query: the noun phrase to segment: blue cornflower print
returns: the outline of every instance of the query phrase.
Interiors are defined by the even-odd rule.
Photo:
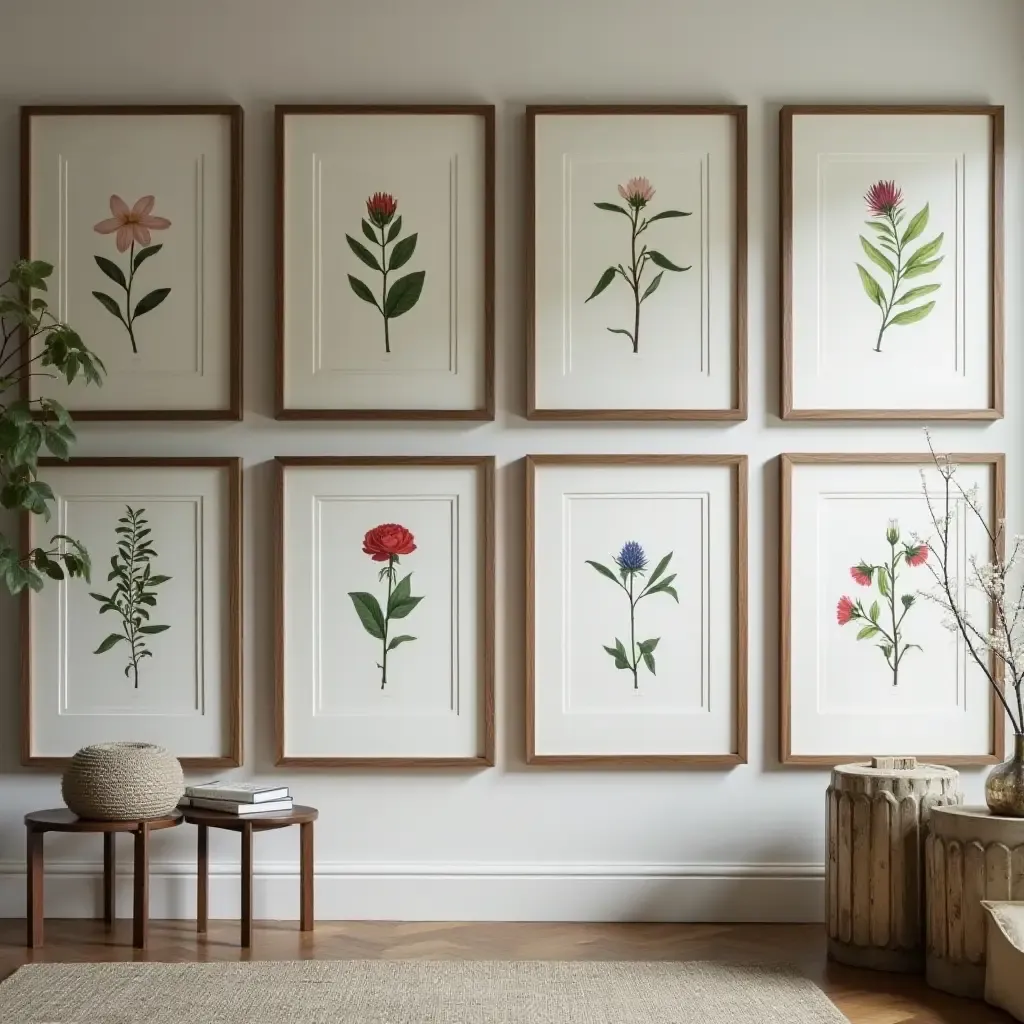
[[[678,604],[678,595],[672,584],[677,574],[663,576],[672,556],[672,551],[660,560],[644,586],[640,587],[636,579],[645,575],[649,562],[641,544],[632,540],[624,543],[618,555],[613,557],[614,564],[618,567],[618,574],[608,567],[596,561],[586,560],[587,564],[621,588],[628,598],[630,606],[630,646],[628,651],[620,639],[616,638],[614,647],[602,645],[604,650],[613,658],[616,669],[630,670],[634,681],[634,689],[638,689],[638,667],[641,660],[650,672],[655,675],[655,661],[653,653],[661,638],[636,641],[636,605],[644,598],[659,593],[668,593]]]

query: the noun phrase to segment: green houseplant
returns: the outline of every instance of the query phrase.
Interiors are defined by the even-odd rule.
[[[38,477],[38,458],[43,449],[66,461],[75,438],[71,417],[61,404],[49,398],[22,398],[22,383],[32,376],[64,377],[69,384],[80,376],[89,384],[101,385],[105,368],[99,357],[89,350],[76,332],[53,315],[44,296],[53,267],[41,261],[20,260],[13,264],[0,289],[0,508],[43,516],[47,522],[51,517],[50,504],[54,498],[53,490]],[[26,589],[41,590],[46,579],[89,578],[90,562],[86,549],[71,537],[55,533],[47,546],[21,551],[19,541],[0,532],[0,581],[11,595]]]

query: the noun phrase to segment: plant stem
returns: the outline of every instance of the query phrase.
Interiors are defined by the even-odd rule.
[[[130,644],[131,654],[131,665],[134,681],[134,688],[138,688],[139,684],[138,675],[138,653],[136,649],[138,638],[135,626],[135,598],[136,594],[135,577],[135,569],[138,528],[137,514],[131,511],[132,530],[130,541],[129,573],[126,611],[122,613],[127,638]]]
[[[386,238],[386,226],[381,226],[381,262],[383,278],[381,306],[381,310],[384,321],[385,353],[390,353],[389,334],[389,319],[386,313],[387,283]]]
[[[639,210],[634,207],[631,222],[631,246],[632,264],[633,286],[635,306],[633,341],[633,350],[634,354],[638,353],[640,313],[639,272],[638,272],[636,247],[639,216]]]
[[[388,650],[388,633],[390,617],[390,603],[394,578],[394,562],[396,556],[390,554],[388,566],[388,584],[387,603],[385,609],[385,618],[383,644],[382,669],[382,676],[381,689],[384,689],[386,682],[386,670]]]
[[[883,314],[881,326],[878,334],[875,352],[880,352],[883,335],[888,325],[887,321],[895,301],[897,292],[902,276],[902,247],[895,217],[895,209],[888,213],[888,218],[891,224],[895,241],[897,261],[896,272],[893,282],[892,291]]]
[[[129,334],[133,352],[134,354],[138,354],[138,350],[133,330],[133,325],[134,317],[131,313],[131,290],[135,273],[134,264],[134,256],[135,242],[132,241],[129,253],[129,274],[126,289],[125,325]]]
[[[634,689],[638,689],[638,673],[637,669],[639,660],[637,656],[635,640],[635,601],[633,595],[633,573],[629,572],[629,584],[627,592],[630,603],[630,636],[631,642],[630,649],[631,669],[634,680]]]

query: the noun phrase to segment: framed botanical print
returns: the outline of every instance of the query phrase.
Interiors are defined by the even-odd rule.
[[[921,759],[963,765],[994,763],[1002,759],[1004,749],[1003,712],[984,674],[971,658],[959,634],[948,629],[936,589],[934,542],[946,515],[942,476],[926,455],[895,454],[781,455],[780,638],[780,758],[783,764],[825,766],[889,754],[915,754]],[[972,557],[984,558],[990,545],[984,518],[967,515],[962,494],[950,507],[949,560],[959,601],[977,624],[989,621],[990,611],[983,593],[968,586]],[[1004,456],[991,454],[953,455],[959,485],[987,515],[992,531],[1005,514]]]
[[[1003,415],[1003,107],[991,106],[790,106],[781,111],[782,414],[784,419],[997,419]]]
[[[188,768],[232,767],[242,763],[241,677],[241,463],[235,458],[84,458],[67,461],[39,460],[55,496],[54,519],[24,515],[24,547],[52,552],[73,541],[86,547],[92,562],[91,583],[79,580],[50,583],[38,593],[23,591],[22,763],[49,768],[61,767],[81,746],[106,741],[144,741],[166,746]]]
[[[745,106],[536,106],[527,108],[527,417],[532,419],[741,420],[746,417],[747,134]]]
[[[277,460],[276,696],[277,765],[296,767],[482,767],[494,764],[494,458],[492,457],[282,457]]]
[[[494,417],[494,106],[432,106],[305,105],[276,107],[278,310],[276,401],[277,419],[421,419],[488,420]]]
[[[527,457],[526,561],[527,761],[531,764],[606,767],[726,767],[747,762],[747,459],[739,455],[538,455]]]
[[[55,317],[72,326],[107,368],[102,387],[88,387],[42,371],[26,379],[24,397],[57,399],[81,420],[238,420],[242,418],[242,150],[243,116],[241,106],[40,106],[21,109],[21,255],[54,265],[49,301]]]

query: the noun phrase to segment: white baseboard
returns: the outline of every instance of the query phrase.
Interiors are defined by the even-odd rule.
[[[819,864],[674,864],[609,865],[381,864],[318,863],[315,881],[315,913],[319,920],[490,921],[818,922],[823,919],[823,867]],[[68,918],[99,916],[101,905],[101,863],[55,861],[46,865],[45,915]],[[192,919],[195,915],[196,882],[194,862],[154,863],[151,868],[150,912],[153,919]],[[292,920],[298,917],[298,863],[258,863],[254,879],[254,916],[266,920]],[[233,919],[240,915],[238,863],[211,864],[210,918]],[[23,861],[0,862],[0,917],[23,917],[25,912],[25,875]],[[118,914],[131,916],[131,875],[119,872],[117,882]]]

